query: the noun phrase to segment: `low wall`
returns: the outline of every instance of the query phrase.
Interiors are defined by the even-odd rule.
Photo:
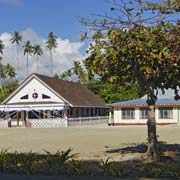
[[[41,120],[30,119],[32,120],[28,120],[26,126],[29,127],[37,127],[35,128],[41,127],[39,128],[43,127],[41,128],[46,127],[67,127],[67,120],[63,119],[39,119]]]
[[[0,128],[7,128],[8,126],[8,121],[6,120],[0,120]]]
[[[99,116],[97,117],[86,117],[72,118],[68,118],[68,126],[77,126],[92,125],[103,124],[107,124],[108,118],[108,116]]]
[[[64,119],[28,119],[25,125],[25,122],[19,121],[19,126],[25,127],[40,128],[62,127],[73,126],[77,126],[92,125],[103,124],[107,124],[108,120],[108,116],[99,116],[97,117],[88,117],[72,118],[68,118],[68,120]],[[16,127],[17,125],[17,121],[13,120],[8,126],[8,121],[6,120],[0,120],[0,127]]]

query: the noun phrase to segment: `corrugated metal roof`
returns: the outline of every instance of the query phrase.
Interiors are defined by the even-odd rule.
[[[147,106],[146,99],[142,98],[144,99],[139,99],[126,101],[120,102],[109,104],[109,106],[114,107],[122,107],[137,106]],[[168,99],[169,98],[165,99],[158,99],[156,102],[156,106],[180,106],[180,100],[178,101],[177,101],[173,99]]]

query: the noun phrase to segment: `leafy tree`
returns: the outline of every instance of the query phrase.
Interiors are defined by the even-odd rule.
[[[10,80],[14,77],[15,77],[16,74],[15,69],[14,67],[9,64],[8,63],[5,67],[5,70],[7,75],[10,79]]]
[[[35,46],[34,44],[33,50],[33,54],[36,55],[37,67],[37,74],[38,72],[38,57],[42,55],[43,53],[43,51],[40,45],[36,44]]]
[[[19,69],[20,71],[19,67],[20,63],[19,52],[19,45],[22,40],[22,35],[19,34],[19,32],[15,31],[13,37],[11,39],[12,44],[14,44],[15,42],[16,46],[17,59],[18,67],[18,75],[19,73]]]
[[[15,68],[10,65],[11,64],[3,65],[1,62],[0,64],[0,70],[1,76],[1,80],[3,79],[5,80],[8,76],[10,79],[11,80],[14,76],[15,78],[16,73],[15,72]],[[13,82],[7,82],[3,84],[2,84],[0,88],[0,101],[2,102],[12,91],[13,89],[14,91],[14,86]],[[5,85],[8,84],[8,86]],[[12,84],[12,88],[11,86]]]
[[[57,49],[57,37],[52,33],[54,32],[50,32],[48,35],[48,41],[46,43],[48,50],[49,48],[50,54],[50,69],[51,67],[50,71],[52,77],[53,75],[53,56],[52,51],[54,48],[54,51],[56,47]]]
[[[140,87],[136,84],[129,84],[129,86],[119,86],[119,85],[106,82],[101,79],[89,77],[89,76],[86,71],[86,70],[83,66],[83,64],[77,61],[74,61],[73,66],[71,69],[69,69],[63,73],[59,76],[56,73],[55,77],[58,78],[69,80],[77,81],[83,84],[94,93],[106,102],[109,103],[120,101],[135,99],[136,99],[143,96],[144,95],[141,91]]]
[[[32,54],[33,50],[32,46],[29,40],[28,40],[23,47],[24,47],[24,55],[28,56],[27,57],[26,61],[27,59],[27,63],[26,66],[27,70],[26,74],[28,77],[29,72],[28,71],[29,61],[28,63],[29,59],[29,56]]]
[[[120,0],[119,3],[113,0],[111,11],[113,12],[111,16],[106,13],[104,15],[100,15],[98,19],[91,21],[82,20],[82,23],[95,31],[95,34],[91,37],[95,43],[91,44],[88,52],[89,56],[84,62],[90,76],[97,76],[108,82],[128,86],[131,84],[139,84],[141,89],[147,94],[148,116],[147,127],[148,125],[148,148],[145,156],[154,160],[157,161],[158,157],[157,146],[156,125],[155,114],[155,105],[158,92],[170,88],[174,89],[175,95],[175,99],[179,99],[178,88],[180,85],[180,56],[179,52],[180,46],[180,29],[178,21],[171,21],[171,17],[166,15],[174,12],[179,13],[180,5],[178,0],[168,1],[160,3],[144,3],[144,0],[126,1]],[[82,40],[88,38],[88,34],[87,32],[82,35]],[[176,17],[173,13],[173,19]]]
[[[14,90],[16,90],[18,86],[18,82],[16,81],[11,81],[13,82],[8,82],[4,83],[0,89],[0,103],[4,101],[13,91],[14,93]]]

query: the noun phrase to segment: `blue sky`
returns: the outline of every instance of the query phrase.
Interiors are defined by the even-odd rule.
[[[67,38],[73,41],[78,41],[80,38],[80,34],[84,31],[84,27],[80,24],[79,19],[83,17],[87,18],[91,16],[92,13],[104,13],[107,9],[107,3],[104,2],[104,0],[0,0],[0,17],[4,19],[1,23],[0,33],[7,32],[12,33],[15,31],[22,31],[27,28],[32,28],[36,33],[45,38],[50,31],[54,32],[54,34],[63,38]]]
[[[103,0],[0,0],[0,15],[1,19],[0,38],[4,43],[5,47],[3,55],[3,63],[5,64],[9,63],[17,69],[17,63],[16,48],[15,44],[12,44],[10,39],[12,38],[14,32],[16,31],[20,32],[23,36],[23,41],[21,47],[28,40],[35,44],[36,43],[42,45],[43,50],[44,54],[39,60],[40,71],[39,73],[49,75],[49,52],[44,43],[47,41],[47,36],[49,32],[53,32],[57,37],[58,42],[58,46],[54,54],[54,72],[60,75],[63,71],[72,67],[73,61],[81,61],[87,57],[86,50],[88,46],[88,42],[80,42],[80,35],[85,31],[85,27],[80,24],[79,20],[82,18],[86,19],[91,17],[94,18],[96,17],[91,15],[94,13],[102,14],[106,11],[110,10],[109,5]],[[20,48],[20,53],[21,69],[17,78],[24,79],[25,77],[26,58],[23,54],[23,48]],[[36,64],[35,57],[31,56],[29,60],[29,72],[31,73],[36,72]]]

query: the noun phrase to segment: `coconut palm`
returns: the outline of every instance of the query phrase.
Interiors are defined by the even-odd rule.
[[[2,63],[1,65],[2,58],[0,55],[0,87],[2,85],[1,80],[3,78],[4,74],[4,69]],[[2,40],[0,40],[0,54],[2,55],[3,54],[3,50],[5,46],[6,45],[4,45]]]
[[[37,74],[38,72],[38,56],[41,56],[43,53],[43,51],[40,45],[36,44],[35,46],[34,44],[33,50],[33,54],[36,55],[37,67]]]
[[[29,56],[32,54],[33,50],[32,46],[29,40],[28,40],[23,47],[24,47],[24,55],[26,55],[27,56],[26,61],[27,59],[26,69],[27,67],[26,75],[27,77],[29,73],[28,70],[29,61],[28,63],[29,59]]]
[[[6,73],[10,80],[11,79],[14,77],[15,77],[16,74],[15,69],[14,67],[9,64],[7,64],[5,68]]]
[[[0,54],[3,54],[3,50],[5,46],[6,45],[4,45],[2,40],[0,40]],[[2,58],[0,55],[0,60],[1,62]]]
[[[53,56],[52,51],[54,48],[54,51],[56,47],[57,49],[57,37],[52,33],[54,32],[50,32],[48,35],[48,41],[46,43],[48,50],[49,48],[50,54],[50,60],[51,68],[50,71],[52,77],[53,75]]]
[[[14,34],[12,38],[11,39],[12,44],[16,43],[17,58],[18,68],[18,75],[19,73],[19,65],[20,61],[19,54],[19,45],[22,40],[22,35],[19,34],[19,32],[14,32]]]

